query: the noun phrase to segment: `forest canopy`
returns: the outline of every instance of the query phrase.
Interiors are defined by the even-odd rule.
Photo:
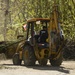
[[[16,40],[17,35],[22,34],[22,25],[25,24],[26,24],[27,20],[31,18],[39,18],[37,17],[46,18],[50,18],[51,14],[51,13],[53,10],[54,1],[56,1],[56,3],[58,6],[60,17],[61,25],[62,25],[65,36],[65,39],[74,40],[75,40],[75,0],[0,0],[0,39],[1,37],[0,41],[4,40],[8,40],[8,41],[12,40]]]

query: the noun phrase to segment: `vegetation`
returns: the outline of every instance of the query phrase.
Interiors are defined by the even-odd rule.
[[[74,42],[75,40],[75,0],[6,0],[0,0],[0,41],[12,41],[10,40],[14,41],[17,40],[16,36],[21,34],[24,35],[26,34],[22,32],[22,25],[27,23],[26,22],[26,21],[31,18],[41,17],[44,18],[50,18],[52,10],[53,10],[53,7],[54,1],[56,1],[57,4],[59,8],[60,19],[59,19],[61,22],[62,27],[64,32],[65,38],[66,39],[69,41]],[[75,45],[75,43],[72,44]],[[75,51],[75,48],[74,49]]]

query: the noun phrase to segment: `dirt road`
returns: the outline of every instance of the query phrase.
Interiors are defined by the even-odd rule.
[[[43,67],[44,66],[40,66],[37,64],[34,66],[26,67],[22,65],[23,66],[15,66],[12,64],[12,60],[0,60],[0,75],[75,75],[75,61],[64,61],[61,66],[62,67],[52,67],[48,62],[48,65]],[[36,63],[37,63],[37,62],[36,61]]]

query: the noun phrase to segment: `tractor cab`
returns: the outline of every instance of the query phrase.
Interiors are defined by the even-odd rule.
[[[28,20],[27,25],[27,38],[26,39],[29,43],[30,41],[31,46],[32,45],[38,44],[38,47],[47,47],[48,45],[47,38],[48,40],[48,28],[50,20],[51,19],[45,18],[36,18],[34,19]]]

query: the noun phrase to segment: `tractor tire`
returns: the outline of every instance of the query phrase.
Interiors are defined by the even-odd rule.
[[[63,56],[64,55],[60,54],[59,58],[55,59],[56,60],[51,59],[50,62],[52,66],[60,66],[62,64]]]
[[[16,65],[21,65],[22,60],[19,59],[19,54],[14,54],[13,59],[13,64]]]
[[[46,66],[47,65],[47,61],[49,60],[45,59],[40,59],[42,60],[38,60],[38,63],[42,66]]]
[[[27,47],[26,45],[23,51],[23,55],[24,65],[27,66],[31,66],[35,65],[35,60],[36,62],[34,51],[32,47],[27,45]]]

